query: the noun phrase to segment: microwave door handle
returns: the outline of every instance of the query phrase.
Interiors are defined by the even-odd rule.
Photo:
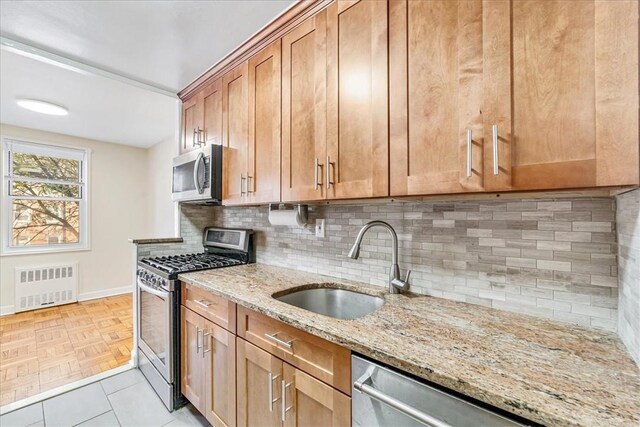
[[[193,170],[195,187],[199,194],[202,194],[204,191],[204,183],[200,183],[198,176],[199,175],[199,171],[203,166],[203,169],[205,165],[204,162],[204,155],[201,151],[197,157],[195,163],[194,172]]]

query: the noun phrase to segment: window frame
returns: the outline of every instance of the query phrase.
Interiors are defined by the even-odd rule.
[[[56,143],[30,140],[24,138],[4,136],[1,143],[2,157],[2,163],[0,169],[2,173],[2,191],[0,195],[2,211],[0,216],[2,240],[0,247],[0,256],[20,255],[46,253],[56,253],[82,251],[90,250],[90,197],[91,191],[90,184],[91,150],[86,148]],[[18,199],[22,197],[10,195],[10,188],[13,178],[10,174],[10,152],[15,151],[21,152],[21,146],[29,151],[35,151],[39,154],[72,159],[81,161],[80,179],[81,197],[79,201],[79,243],[48,244],[29,246],[11,246],[13,232],[13,216],[12,203],[14,199]]]

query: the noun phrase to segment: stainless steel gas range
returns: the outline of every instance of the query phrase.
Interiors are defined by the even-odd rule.
[[[252,230],[238,229],[206,228],[203,235],[204,251],[200,253],[173,255],[140,259],[137,266],[138,320],[138,366],[158,395],[170,411],[180,406],[183,401],[180,390],[180,309],[180,285],[178,274],[250,263],[255,262],[255,254]]]

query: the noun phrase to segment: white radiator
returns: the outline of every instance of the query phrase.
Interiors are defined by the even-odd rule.
[[[61,265],[32,267],[28,268],[22,267],[15,267],[15,312],[30,310],[75,302],[77,301],[78,278],[78,262]]]

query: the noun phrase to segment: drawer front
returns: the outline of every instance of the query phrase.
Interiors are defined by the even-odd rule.
[[[182,283],[182,304],[186,307],[199,314],[209,320],[235,334],[236,332],[236,304],[221,297],[194,286],[187,283]]]
[[[238,322],[237,335],[305,372],[350,396],[351,392],[350,381],[350,350],[303,331],[287,325],[281,322],[243,307],[238,307]]]

